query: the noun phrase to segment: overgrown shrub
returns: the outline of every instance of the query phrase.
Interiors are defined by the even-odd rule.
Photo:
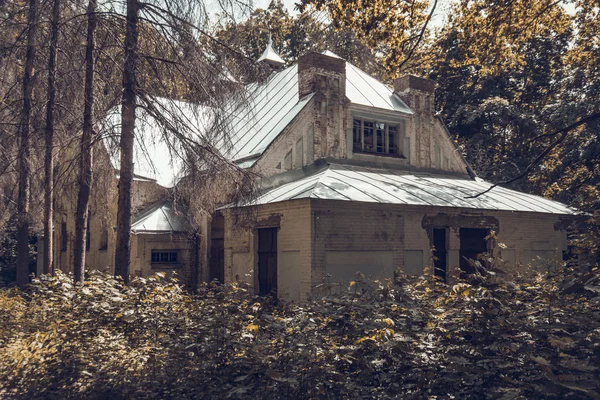
[[[269,298],[254,297],[243,287],[232,285],[202,287],[199,294],[190,296],[175,281],[159,276],[135,280],[128,288],[109,276],[93,272],[83,286],[73,286],[70,276],[42,277],[23,293],[13,289],[0,289],[0,398],[96,399],[167,398],[400,398],[600,398],[600,320],[599,273],[596,268],[582,272],[564,271],[558,276],[542,276],[512,281],[493,273],[471,275],[452,287],[424,278],[370,283],[358,279],[346,293],[315,300],[303,305],[276,304]]]

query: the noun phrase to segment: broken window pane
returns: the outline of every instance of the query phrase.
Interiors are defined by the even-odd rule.
[[[397,126],[389,126],[388,129],[388,153],[391,154],[399,154],[398,150],[399,148],[399,144],[398,142],[399,138]]]
[[[363,122],[364,128],[363,127],[364,145],[364,149],[362,150],[369,152],[373,152],[375,151],[374,146],[374,123],[369,121],[365,121]]]
[[[385,141],[385,131],[386,127],[385,124],[381,123],[376,123],[376,129],[377,127],[376,136],[376,152],[378,153],[382,153],[386,152]]]

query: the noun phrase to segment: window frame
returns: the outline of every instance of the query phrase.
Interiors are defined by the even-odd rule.
[[[181,262],[179,253],[179,249],[151,249],[150,260],[151,265],[179,265]]]
[[[405,132],[406,121],[402,120],[391,120],[387,118],[370,117],[359,114],[351,115],[352,125],[352,151],[356,154],[363,154],[388,157],[405,158],[403,152]],[[390,146],[390,128],[394,128],[395,132],[395,145]],[[371,130],[371,140],[366,140],[365,129]],[[390,147],[395,147],[395,152],[390,152]],[[360,147],[357,140],[360,139]]]

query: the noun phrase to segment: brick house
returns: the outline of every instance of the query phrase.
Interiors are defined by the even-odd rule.
[[[391,88],[332,53],[310,53],[300,58],[297,64],[282,69],[282,61],[269,45],[261,60],[275,69],[267,81],[249,88],[249,102],[231,124],[232,144],[225,155],[239,165],[260,175],[261,194],[245,207],[252,207],[252,220],[238,224],[235,208],[224,206],[214,217],[200,222],[200,244],[182,238],[182,231],[191,229],[185,222],[170,214],[168,204],[162,201],[157,179],[140,176],[138,186],[153,185],[152,204],[134,219],[137,242],[132,247],[132,270],[141,276],[165,267],[196,269],[199,280],[244,281],[259,294],[274,292],[283,300],[304,301],[318,293],[323,282],[339,282],[343,288],[360,270],[369,279],[392,278],[395,271],[413,274],[433,273],[450,281],[461,267],[466,268],[466,258],[474,258],[481,252],[492,251],[513,266],[542,264],[542,260],[560,261],[566,248],[566,225],[576,212],[564,205],[541,197],[499,187],[480,195],[492,185],[477,178],[453,143],[444,124],[434,111],[434,82],[410,75],[397,79]],[[502,248],[486,239],[493,229]],[[192,262],[194,249],[199,256]],[[104,262],[110,270],[110,258]]]
[[[225,281],[243,280],[262,294],[274,291],[283,299],[301,301],[318,294],[321,283],[341,282],[344,288],[358,270],[371,279],[391,278],[396,270],[411,274],[423,274],[425,266],[443,279],[452,279],[459,267],[468,268],[467,258],[491,250],[512,265],[541,264],[542,260],[559,261],[566,246],[565,222],[575,212],[562,204],[540,197],[498,187],[478,197],[469,198],[488,189],[490,184],[476,177],[454,145],[442,121],[434,114],[434,82],[410,75],[397,79],[391,89],[333,53],[311,53],[300,58],[297,64],[272,75],[265,90],[272,94],[257,105],[264,111],[257,113],[258,123],[269,125],[283,102],[295,104],[285,115],[285,126],[262,136],[242,137],[238,145],[241,162],[263,175],[263,194],[253,201],[256,212],[255,224],[242,228],[234,226],[233,210],[223,209],[223,254],[209,256],[224,261],[222,268]],[[485,238],[494,230],[503,248],[494,247]]]

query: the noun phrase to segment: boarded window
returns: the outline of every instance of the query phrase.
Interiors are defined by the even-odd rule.
[[[423,274],[423,250],[404,250],[404,268],[403,272],[408,275],[419,276]]]

